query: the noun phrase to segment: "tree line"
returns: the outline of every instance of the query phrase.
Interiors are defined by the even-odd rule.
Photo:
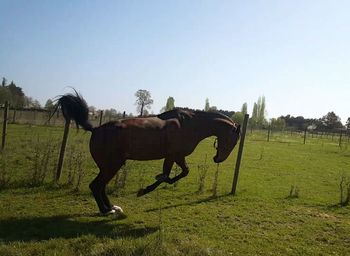
[[[272,129],[281,130],[285,128],[289,128],[297,130],[306,130],[304,129],[323,131],[328,131],[345,128],[350,130],[350,116],[347,120],[344,127],[339,118],[333,111],[328,113],[321,118],[307,119],[301,116],[294,117],[290,115],[282,116],[275,118],[267,119],[266,100],[264,96],[260,96],[254,104],[251,116],[249,120],[249,126],[253,129],[258,129],[271,127]],[[236,123],[243,123],[244,116],[248,111],[248,107],[247,103],[243,103],[240,111],[232,111],[219,109],[215,106],[210,106],[209,99],[206,98],[203,111],[209,111],[222,113],[232,118]],[[147,115],[148,112],[144,109],[149,109],[153,103],[150,92],[146,90],[139,90],[134,94],[137,98],[135,103],[140,116]],[[161,113],[175,108],[175,100],[173,97],[169,96],[164,107],[160,111]],[[180,109],[191,110],[196,110],[185,107]]]
[[[347,120],[344,127],[339,117],[332,111],[320,118],[307,119],[302,116],[294,117],[290,115],[282,116],[268,120],[266,117],[267,113],[266,108],[266,100],[264,96],[260,96],[253,105],[253,109],[249,121],[249,126],[253,129],[267,128],[269,126],[273,129],[281,130],[285,128],[291,128],[297,130],[302,130],[306,129],[324,131],[340,129],[346,129],[350,130],[350,116]],[[3,105],[7,100],[13,108],[21,109],[19,108],[43,109],[51,111],[55,108],[54,102],[50,99],[47,100],[43,108],[38,101],[30,97],[26,96],[21,87],[17,86],[13,80],[9,84],[4,76],[3,76],[0,88],[0,105]],[[153,102],[151,94],[148,90],[140,89],[135,94],[136,99],[135,104],[139,116],[149,115],[149,111]],[[235,122],[242,123],[244,118],[244,115],[247,114],[248,107],[247,103],[243,103],[240,111],[225,110],[219,109],[215,106],[211,106],[208,99],[206,97],[203,111],[219,112],[232,118]],[[127,114],[125,113],[119,112],[114,108],[104,110],[104,116],[110,118],[133,117],[132,113]],[[161,113],[175,108],[175,99],[169,95],[164,107],[160,111]],[[89,106],[89,113],[96,116],[101,112],[93,106]],[[185,107],[181,109],[190,110],[195,110]]]
[[[0,104],[3,105],[6,101],[9,102],[12,107],[17,108],[39,108],[41,107],[39,101],[35,100],[32,98],[25,95],[21,87],[17,86],[13,80],[9,83],[8,83],[6,78],[4,77],[3,76],[0,88]]]

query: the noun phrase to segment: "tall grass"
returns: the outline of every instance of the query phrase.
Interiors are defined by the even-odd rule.
[[[204,162],[203,164],[199,164],[197,165],[198,175],[198,192],[201,193],[204,191],[205,185],[205,181],[209,167],[209,165],[207,163],[207,153],[205,156]]]
[[[84,169],[84,163],[86,159],[85,156],[84,152],[82,150],[82,141],[80,140],[76,140],[75,143],[70,146],[67,153],[69,154],[67,156],[66,167],[68,170],[67,180],[67,184],[74,187],[73,190],[75,191],[79,191],[82,181],[83,178],[85,174]]]
[[[0,152],[0,190],[3,189],[7,188],[9,186],[11,178],[8,172],[7,165],[7,159],[6,150],[5,152],[4,150]]]
[[[55,145],[54,140],[50,137],[41,141],[38,135],[36,140],[32,142],[33,146],[33,154],[27,158],[31,161],[31,165],[28,171],[28,178],[27,182],[26,182],[28,186],[38,186],[43,185],[45,179],[50,171],[53,163],[53,157],[55,150]]]
[[[219,171],[219,164],[217,164],[216,167],[217,167],[215,172],[212,186],[212,196],[215,197],[217,196],[218,179]]]
[[[349,205],[350,199],[350,178],[345,176],[342,176],[340,180],[339,186],[340,192],[340,204],[341,206],[345,206]]]

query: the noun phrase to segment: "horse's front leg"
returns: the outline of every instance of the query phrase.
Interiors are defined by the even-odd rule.
[[[184,157],[175,161],[178,166],[182,169],[182,172],[178,175],[174,177],[167,180],[166,182],[170,184],[172,184],[176,182],[182,178],[187,176],[189,172],[189,169]]]
[[[174,160],[171,158],[165,158],[164,162],[163,163],[163,172],[160,174],[156,175],[156,180],[160,180],[166,182],[170,180],[169,176],[174,163]]]
[[[156,176],[157,181],[143,189],[142,187],[138,192],[137,196],[139,197],[148,193],[152,191],[158,187],[161,183],[166,182],[168,183],[170,180],[169,175],[171,170],[174,163],[174,161],[168,158],[165,158],[163,165],[163,173]]]

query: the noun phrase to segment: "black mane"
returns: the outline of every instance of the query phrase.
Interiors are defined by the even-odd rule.
[[[195,117],[212,118],[220,118],[228,121],[233,124],[235,123],[227,116],[223,114],[216,112],[211,112],[196,110],[195,111],[185,110],[179,108],[175,108],[175,109],[165,112],[161,114],[157,115],[157,117],[163,120],[171,119],[174,118],[178,119],[181,124],[184,120],[188,120],[191,119]]]
[[[185,120],[191,119],[192,118],[194,114],[192,111],[188,111],[176,108],[175,109],[162,113],[156,116],[159,118],[163,120],[166,120],[174,118],[178,119],[180,122],[181,123]]]

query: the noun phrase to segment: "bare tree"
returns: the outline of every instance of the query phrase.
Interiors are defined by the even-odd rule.
[[[144,110],[149,109],[153,103],[153,99],[151,99],[151,95],[149,91],[140,89],[135,93],[135,95],[137,98],[137,99],[135,103],[137,106],[137,110],[140,114],[140,116],[143,116],[144,112]]]

